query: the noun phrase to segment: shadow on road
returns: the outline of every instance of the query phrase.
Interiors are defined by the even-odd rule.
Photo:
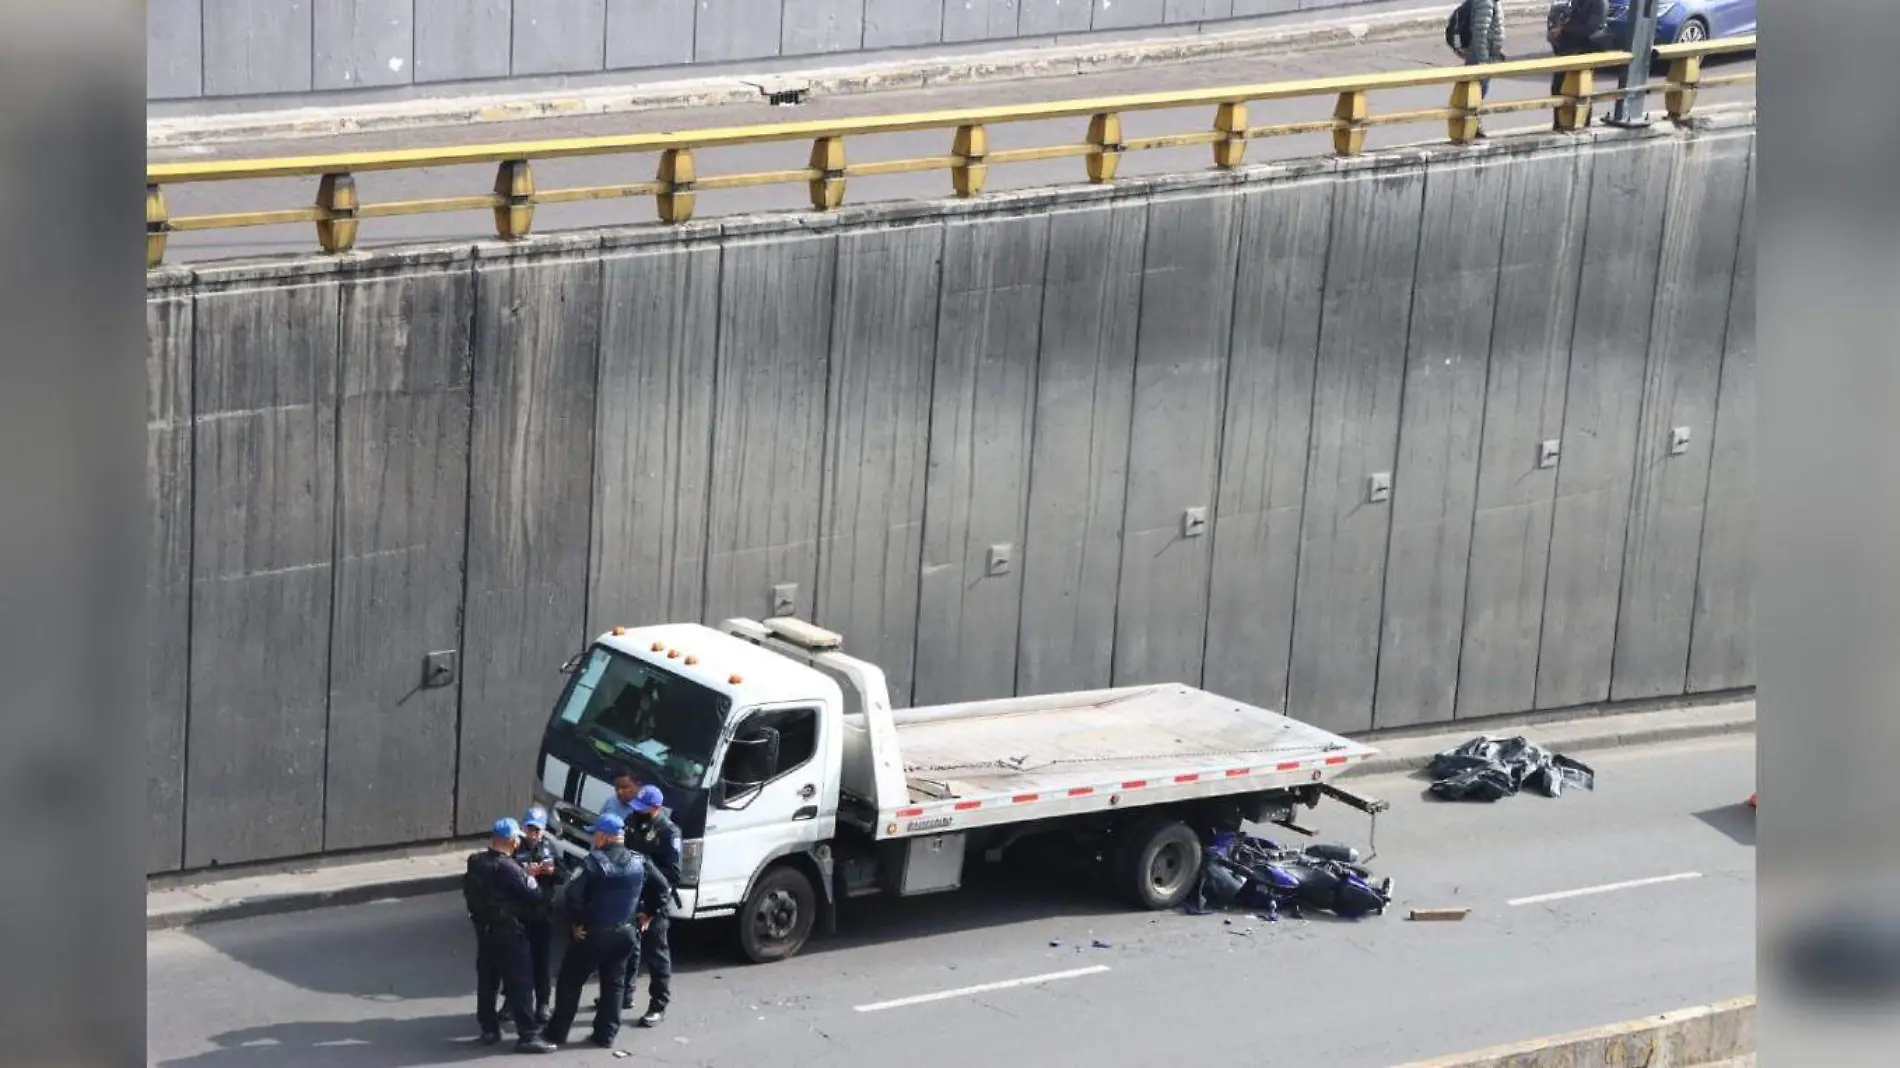
[[[1755,847],[1757,827],[1755,811],[1746,805],[1737,803],[1694,813],[1695,817],[1740,845],[1748,847]]]
[[[476,1028],[471,1014],[404,1019],[386,1018],[346,1022],[294,1022],[229,1031],[211,1037],[217,1049],[189,1056],[157,1061],[160,1068],[339,1068],[419,1068],[509,1052],[509,1043],[491,1049],[475,1044]]]
[[[810,954],[1030,922],[1126,914],[1127,908],[1115,899],[1100,877],[1092,873],[1000,867],[973,869],[963,890],[918,898],[898,899],[876,897],[844,902],[840,908],[838,935],[814,940],[804,952]]]
[[[467,997],[473,1008],[475,937],[459,895],[436,895],[397,902],[336,907],[291,916],[254,918],[193,928],[190,936],[243,966],[308,991],[382,1001]]]
[[[474,999],[474,936],[458,895],[442,894],[385,903],[337,907],[289,916],[255,918],[196,927],[189,935],[239,965],[308,991],[384,1002],[452,998]],[[838,935],[815,934],[800,956],[813,956],[855,947],[1023,923],[1114,914],[1126,911],[1095,878],[1084,874],[1000,869],[975,871],[964,890],[915,899],[864,899],[841,903]],[[675,925],[673,936],[676,973],[687,975],[746,967],[730,948],[731,920]],[[564,939],[557,934],[554,954],[557,966]]]

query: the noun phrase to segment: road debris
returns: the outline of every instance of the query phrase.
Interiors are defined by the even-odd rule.
[[[1461,921],[1467,917],[1471,910],[1467,907],[1449,907],[1445,908],[1412,909],[1407,918],[1412,921]]]
[[[1572,758],[1554,754],[1520,736],[1504,739],[1482,735],[1434,757],[1426,772],[1434,780],[1429,792],[1444,800],[1494,801],[1529,788],[1550,797],[1559,797],[1567,785],[1594,790],[1594,770]]]

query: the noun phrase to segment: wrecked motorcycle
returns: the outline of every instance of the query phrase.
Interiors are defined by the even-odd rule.
[[[1382,914],[1391,901],[1393,881],[1389,876],[1375,882],[1370,872],[1358,863],[1357,851],[1342,845],[1318,844],[1299,849],[1286,848],[1270,840],[1231,833],[1219,835],[1205,854],[1202,881],[1195,898],[1203,911],[1235,903],[1261,911],[1271,920],[1283,913],[1299,918],[1308,907],[1349,919]]]

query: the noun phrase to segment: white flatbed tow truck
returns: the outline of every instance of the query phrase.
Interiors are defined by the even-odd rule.
[[[535,793],[552,810],[557,844],[575,859],[588,849],[585,832],[620,770],[661,787],[686,840],[676,918],[693,920],[735,917],[738,948],[750,961],[769,962],[795,955],[817,924],[832,929],[839,899],[881,893],[910,896],[957,889],[968,857],[998,858],[1012,846],[1055,838],[1102,860],[1108,880],[1134,908],[1178,907],[1195,888],[1207,839],[1247,823],[1273,823],[1306,834],[1293,815],[1328,795],[1374,817],[1387,806],[1337,787],[1334,777],[1377,753],[1373,748],[1258,707],[1175,683],[893,709],[882,670],[843,652],[841,636],[790,617],[613,629],[575,658],[543,740]]]

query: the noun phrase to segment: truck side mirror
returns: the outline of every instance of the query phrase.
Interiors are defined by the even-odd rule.
[[[782,736],[776,728],[766,727],[761,729],[762,755],[761,760],[765,774],[761,778],[766,781],[776,776],[778,770]]]
[[[715,807],[726,810],[743,810],[762,792],[762,785],[755,783],[743,783],[722,779],[714,801]]]
[[[736,803],[748,794],[754,794],[775,775],[781,743],[779,731],[769,727],[758,727],[732,739],[728,746],[720,773],[720,808],[740,807]]]

